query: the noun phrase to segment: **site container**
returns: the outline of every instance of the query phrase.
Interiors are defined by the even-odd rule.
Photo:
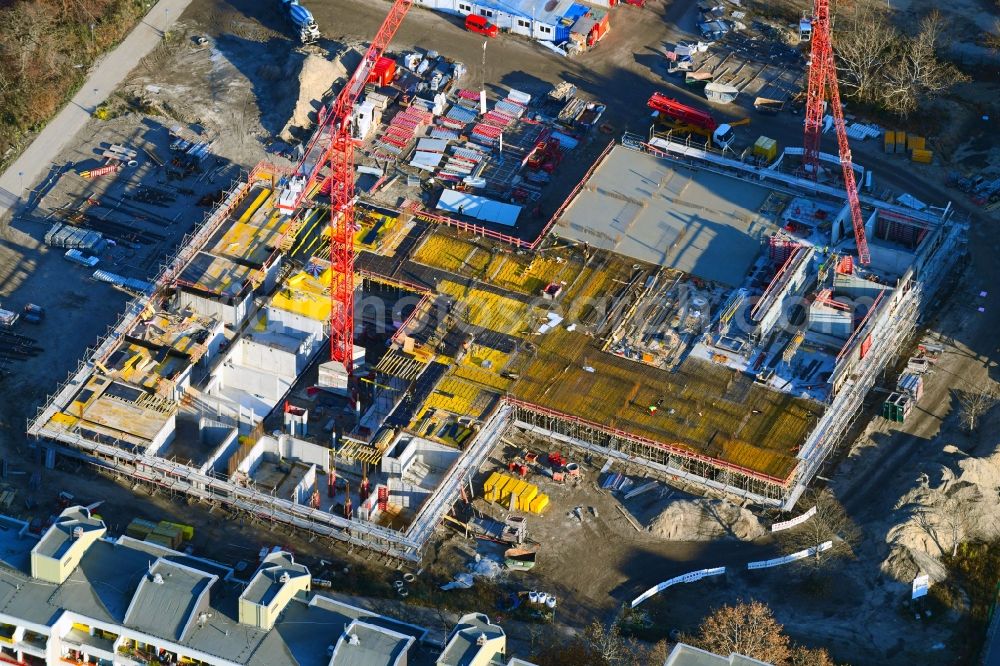
[[[768,164],[775,160],[777,156],[777,141],[765,136],[760,136],[756,141],[753,147],[753,155],[764,160]]]
[[[184,541],[189,541],[193,539],[194,533],[194,526],[166,521],[160,521],[159,525],[175,528],[179,530]]]
[[[126,529],[126,535],[139,540],[144,540],[156,527],[156,523],[139,518],[134,518],[129,524]]]
[[[913,150],[911,157],[912,161],[925,164],[931,164],[933,157],[933,151],[927,150]]]
[[[394,59],[382,55],[376,62],[369,77],[368,83],[374,83],[380,87],[384,87],[390,85],[395,78],[396,70],[396,63]]]
[[[538,487],[532,484],[527,484],[526,486],[518,495],[517,509],[521,511],[530,511],[530,504],[538,494]]]

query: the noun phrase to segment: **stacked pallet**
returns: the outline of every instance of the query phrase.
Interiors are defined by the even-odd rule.
[[[510,506],[514,510],[539,514],[546,508],[549,502],[548,496],[540,492],[537,486],[521,479],[498,473],[493,471],[484,484],[484,496],[488,501],[500,503]]]
[[[137,518],[132,520],[126,529],[126,535],[137,540],[142,540],[169,548],[175,549],[193,538],[194,528],[188,525],[163,521],[156,523],[143,519]]]
[[[383,134],[375,144],[374,154],[377,158],[395,160],[403,156],[412,141],[433,119],[433,114],[426,110],[412,106],[396,114]]]

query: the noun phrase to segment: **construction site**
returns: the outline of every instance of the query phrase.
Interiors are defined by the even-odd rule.
[[[994,205],[996,137],[986,130],[996,83],[954,86],[945,103],[978,95],[942,129],[922,109],[907,121],[872,113],[833,58],[826,1],[801,20],[769,3],[531,2],[160,0],[143,25],[159,43],[90,106],[76,135],[19,175],[29,189],[0,227],[0,502],[12,588],[2,657],[38,664],[49,653],[70,663],[168,659],[214,663],[257,661],[321,664],[381,646],[416,663],[458,656],[466,638],[506,631],[510,653],[558,664],[544,649],[616,623],[633,650],[621,663],[664,663],[642,651],[696,633],[709,614],[742,599],[767,603],[796,646],[827,646],[836,662],[918,664],[935,650],[978,650],[979,599],[955,568],[955,547],[995,540],[996,410],[980,409],[978,436],[964,422],[967,399],[996,377],[996,225],[985,215]],[[166,594],[185,581],[207,591],[204,575],[179,570],[203,556],[221,566],[204,613],[182,614],[191,631],[158,632],[134,622],[160,572]],[[246,600],[260,596],[270,557],[316,592],[295,593],[271,631],[241,617]],[[864,534],[848,555],[789,563],[848,530],[810,542],[822,495],[831,493]],[[46,579],[27,552],[65,532],[73,551],[105,529],[55,598],[40,603]],[[111,567],[89,582],[108,612],[80,599],[79,577],[124,546],[130,583],[117,585]],[[886,15],[907,35],[933,3],[916,0]],[[0,211],[13,191],[9,169],[0,188]],[[378,617],[396,635],[357,627]],[[206,633],[240,631],[239,646]],[[910,595],[929,574],[927,599]]]
[[[457,502],[492,492],[484,484],[498,460],[517,476],[492,498],[516,512],[543,513],[549,498],[522,477],[571,473],[574,458],[600,458],[604,475],[638,464],[650,475],[763,507],[790,509],[853,425],[865,398],[910,339],[922,312],[963,250],[965,226],[948,203],[914,206],[913,198],[869,189],[874,175],[842,155],[818,152],[821,117],[807,117],[806,147],[780,150],[765,136],[736,153],[722,126],[691,108],[649,90],[654,126],[612,138],[602,124],[603,104],[578,100],[572,85],[558,85],[542,96],[504,87],[488,92],[463,84],[464,64],[434,53],[388,53],[387,44],[409,6],[399,1],[336,98],[319,110],[315,129],[292,167],[262,162],[232,183],[154,279],[138,286],[120,321],[39,410],[27,431],[46,451],[84,458],[130,479],[291,525],[399,560],[418,562],[429,539]],[[551,215],[541,216],[564,157],[598,137],[604,147]],[[557,455],[508,456],[505,441],[515,430],[545,439]]]

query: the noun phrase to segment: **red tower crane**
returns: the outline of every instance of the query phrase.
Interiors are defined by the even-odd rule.
[[[342,363],[349,377],[353,372],[354,322],[354,202],[355,198],[354,153],[355,146],[351,128],[351,117],[354,106],[364,90],[375,64],[384,53],[413,3],[413,0],[395,0],[358,67],[337,97],[312,138],[296,171],[296,176],[303,181],[293,204],[296,208],[315,182],[324,163],[329,162],[330,168],[331,230],[330,243],[331,277],[330,350],[331,360]]]
[[[829,0],[815,0],[811,39],[811,59],[808,82],[804,143],[803,164],[813,179],[818,178],[820,163],[819,152],[824,114],[824,100],[828,99],[837,135],[840,159],[856,241],[860,263],[866,265],[870,263],[870,255],[864,229],[864,224],[840,98],[831,36]]]

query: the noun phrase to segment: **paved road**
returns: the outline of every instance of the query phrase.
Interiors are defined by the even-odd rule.
[[[185,10],[191,0],[160,0],[122,42],[119,46],[99,60],[92,69],[86,82],[73,98],[40,133],[25,151],[0,177],[0,220],[18,203],[37,179],[49,170],[50,165],[67,144],[86,123],[94,110],[107,98],[128,74],[159,42],[163,34]]]

